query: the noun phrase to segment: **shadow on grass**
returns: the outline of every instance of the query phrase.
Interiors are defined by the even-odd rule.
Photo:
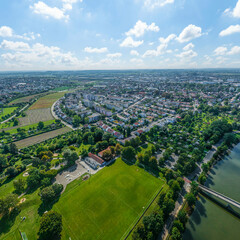
[[[126,160],[128,159],[121,158],[123,162],[130,166],[134,165],[136,162],[136,158],[135,158],[131,160]]]
[[[10,213],[3,216],[0,221],[0,234],[9,232],[13,225],[14,225],[16,217],[18,216],[21,210],[18,208],[14,208],[16,209],[13,209]]]
[[[44,203],[42,202],[38,209],[38,213],[41,217],[46,211],[50,211],[53,207],[53,205],[59,201],[61,194],[59,194],[56,199],[53,199],[55,200],[49,203]]]

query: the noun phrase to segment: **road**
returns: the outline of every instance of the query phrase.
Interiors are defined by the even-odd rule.
[[[3,124],[9,121],[15,117],[16,117],[16,114],[14,114],[14,115],[0,123],[1,124]],[[19,112],[21,112],[25,110],[29,105],[29,104],[25,105]]]
[[[52,105],[51,109],[51,113],[54,118],[60,120],[62,124],[63,124],[71,129],[75,131],[75,130],[82,129],[80,128],[75,128],[71,125],[67,123],[61,119],[55,114],[54,109],[54,108],[56,104],[59,100],[58,100]]]

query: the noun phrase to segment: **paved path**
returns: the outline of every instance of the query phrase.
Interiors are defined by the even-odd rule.
[[[186,182],[185,182],[181,193],[180,194],[175,204],[175,208],[167,220],[165,225],[164,226],[163,230],[160,235],[159,234],[158,240],[163,240],[167,239],[168,235],[169,235],[172,228],[172,227],[174,220],[177,216],[182,207],[182,205],[184,201],[184,197],[186,193],[190,191],[190,184]]]
[[[15,117],[16,117],[16,114],[14,114],[14,115],[0,123],[1,124],[3,124],[9,121]],[[25,105],[19,112],[19,113],[25,110],[29,105],[29,104]]]

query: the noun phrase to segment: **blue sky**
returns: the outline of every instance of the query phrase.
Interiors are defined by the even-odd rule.
[[[175,68],[240,67],[240,0],[229,0],[225,1],[213,0],[102,0],[14,0],[8,1],[0,1],[0,70],[4,71],[15,70],[71,70],[94,69],[152,69]]]

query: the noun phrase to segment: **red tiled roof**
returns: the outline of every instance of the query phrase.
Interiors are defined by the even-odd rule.
[[[103,164],[105,161],[101,158],[94,154],[90,153],[89,152],[88,156],[96,161],[100,164]]]

